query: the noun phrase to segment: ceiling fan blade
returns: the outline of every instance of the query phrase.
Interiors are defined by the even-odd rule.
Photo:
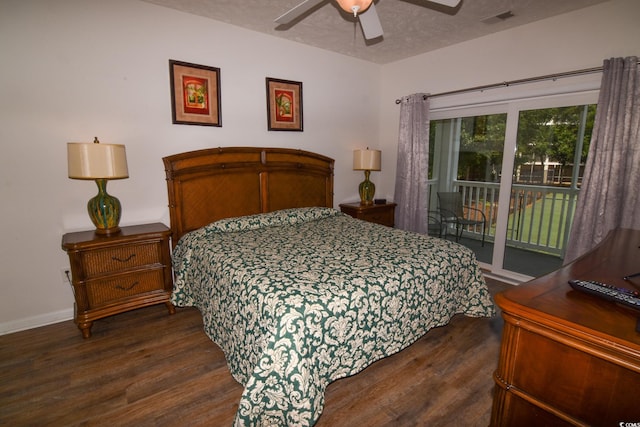
[[[325,1],[326,0],[305,0],[290,10],[274,20],[279,24],[288,24],[290,23],[317,5]]]
[[[370,40],[379,37],[383,35],[383,30],[376,10],[373,1],[368,9],[364,12],[358,15],[360,23],[365,39]]]
[[[430,2],[439,4],[453,8],[458,6],[457,5],[460,3],[461,0],[429,0]]]

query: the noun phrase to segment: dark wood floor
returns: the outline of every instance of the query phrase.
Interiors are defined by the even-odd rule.
[[[0,337],[0,425],[14,426],[37,425],[64,426],[90,425],[149,426],[231,426],[243,388],[229,374],[222,351],[203,334],[200,313],[194,309],[178,309],[175,315],[169,316],[164,306],[160,305],[114,316],[95,322],[91,339],[84,340],[72,320]],[[404,351],[375,363],[358,375],[336,381],[327,388],[324,412],[316,425],[320,427],[349,426],[485,426],[489,425],[493,388],[492,374],[497,365],[502,319],[498,316],[492,319],[475,319],[457,316],[447,326],[434,329]],[[493,294],[509,286],[490,281],[490,288]]]

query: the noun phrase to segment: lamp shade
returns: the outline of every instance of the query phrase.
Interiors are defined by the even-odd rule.
[[[370,150],[354,150],[353,159],[353,170],[358,170],[381,171],[381,150]]]
[[[347,12],[352,13],[361,13],[365,11],[371,4],[373,0],[336,0],[340,7]]]
[[[128,178],[128,169],[126,157],[125,146],[117,144],[87,143],[67,143],[68,163],[68,177],[74,179],[85,179],[89,180],[98,179],[119,179]]]

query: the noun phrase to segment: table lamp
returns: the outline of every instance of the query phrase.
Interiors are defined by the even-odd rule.
[[[96,228],[95,233],[107,235],[116,233],[120,231],[119,224],[121,213],[121,205],[119,200],[106,192],[107,180],[128,178],[128,169],[126,157],[125,146],[116,144],[101,144],[96,136],[93,143],[67,143],[68,165],[68,176],[72,179],[95,180],[98,187],[98,194],[88,201],[87,207],[89,215]]]
[[[370,171],[381,171],[381,150],[369,150],[368,148],[365,150],[354,150],[353,159],[353,170],[363,170],[365,175],[365,179],[359,186],[359,192],[361,200],[361,205],[372,205],[375,192],[375,187],[374,183],[370,181]]]

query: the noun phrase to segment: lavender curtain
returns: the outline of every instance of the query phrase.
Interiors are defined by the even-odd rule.
[[[395,222],[397,228],[426,234],[428,227],[428,210],[429,190],[428,186],[429,106],[429,100],[425,94],[414,94],[401,98],[398,150],[397,155],[397,163],[394,200],[397,204]]]
[[[604,61],[602,81],[591,142],[573,224],[570,234],[564,263],[566,264],[593,249],[612,230],[616,228],[640,229],[640,78],[637,56],[626,58],[614,58]]]

